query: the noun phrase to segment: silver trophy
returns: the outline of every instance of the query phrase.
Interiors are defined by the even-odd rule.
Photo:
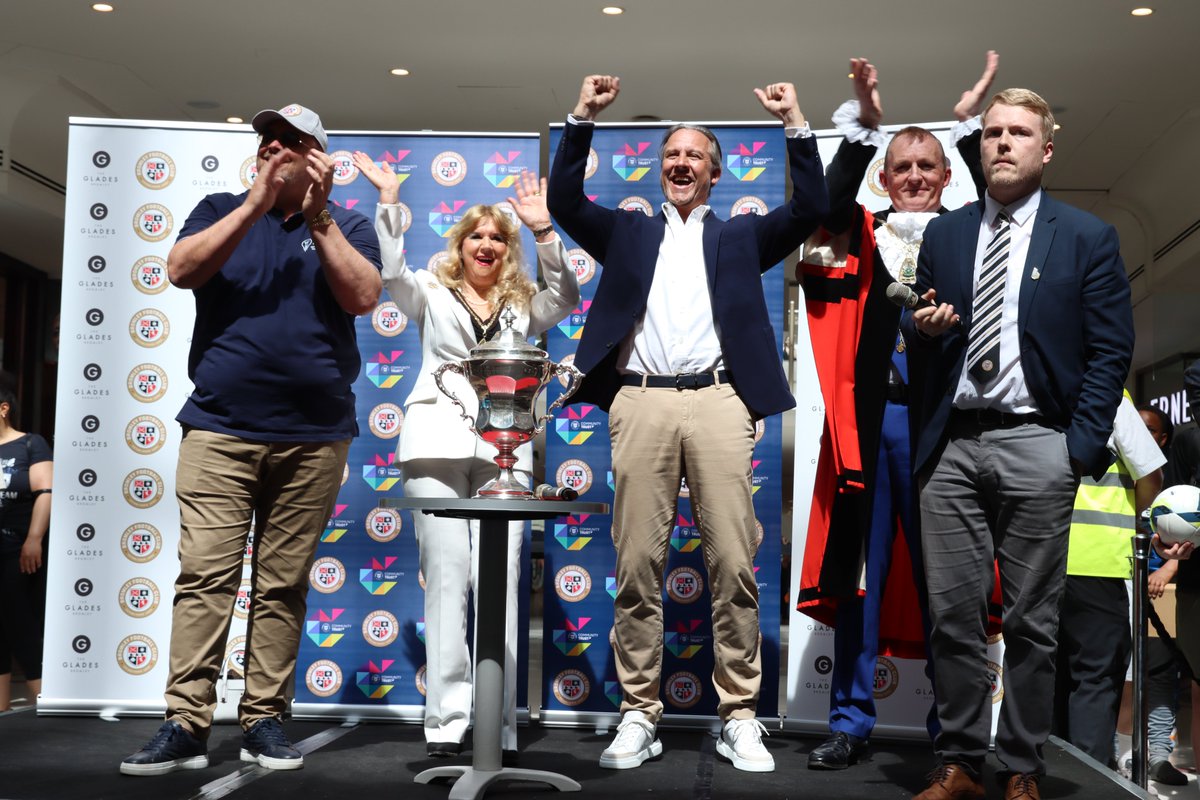
[[[547,420],[578,388],[583,374],[572,365],[552,363],[546,352],[527,343],[512,327],[515,316],[508,309],[503,316],[505,327],[489,340],[480,343],[472,349],[466,361],[444,363],[433,374],[438,388],[458,406],[462,417],[475,435],[496,447],[499,452],[494,459],[500,470],[499,475],[480,488],[475,498],[531,499],[535,496],[515,476],[512,469],[516,462],[515,449],[541,432]],[[478,399],[479,409],[477,418],[472,421],[463,404],[442,382],[442,372],[456,372],[467,379]],[[566,389],[549,407],[539,420],[533,406],[543,387],[557,376],[566,378]]]

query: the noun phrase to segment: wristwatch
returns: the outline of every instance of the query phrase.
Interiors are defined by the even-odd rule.
[[[328,209],[327,208],[322,210],[319,214],[307,223],[310,229],[323,228],[333,223],[334,221]]]

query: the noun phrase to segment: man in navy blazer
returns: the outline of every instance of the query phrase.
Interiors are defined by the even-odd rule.
[[[794,192],[790,203],[765,214],[718,220],[706,202],[721,173],[721,149],[712,131],[697,125],[677,125],[667,131],[660,150],[663,211],[655,216],[604,208],[586,199],[583,182],[595,116],[618,96],[620,79],[610,76],[587,76],[553,162],[549,185],[548,206],[561,228],[605,267],[573,363],[587,375],[571,402],[592,402],[609,412],[615,488],[612,534],[617,553],[615,610],[616,668],[623,689],[622,718],[614,741],[600,758],[602,768],[634,768],[663,751],[654,734],[663,709],[659,695],[662,652],[662,578],[684,462],[694,515],[701,534],[713,605],[714,679],[724,726],[716,751],[742,771],[773,771],[775,762],[761,742],[762,725],[754,718],[761,679],[757,585],[752,564],[757,546],[751,486],[755,420],[794,407],[767,312],[759,276],[797,248],[826,215],[828,202],[816,146],[797,104],[793,85],[781,83],[754,90],[762,106],[784,123]]]
[[[1042,750],[1051,726],[1058,599],[1063,587],[1070,517],[1080,474],[1101,475],[1113,458],[1106,445],[1129,368],[1134,338],[1129,286],[1114,229],[1093,216],[1050,198],[1039,186],[1053,151],[1053,118],[1046,102],[1032,91],[1011,88],[994,96],[983,115],[982,159],[988,190],[984,200],[932,221],[927,227],[916,280],[938,304],[913,312],[906,323],[917,329],[910,355],[920,373],[914,470],[921,492],[921,522],[932,623],[931,647],[938,679],[937,703],[941,732],[934,743],[941,762],[920,800],[984,797],[979,775],[987,752],[993,698],[1003,696],[995,747],[1008,798],[1039,798],[1038,779],[1045,771]],[[988,663],[985,627],[996,559],[999,565],[1003,599],[1004,665]],[[994,679],[1002,685],[1002,694],[987,691]]]

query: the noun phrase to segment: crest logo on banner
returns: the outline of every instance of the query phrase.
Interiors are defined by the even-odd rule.
[[[134,229],[139,237],[148,242],[161,242],[169,236],[173,228],[173,218],[171,213],[165,206],[155,203],[148,203],[138,208],[134,215],[133,222]]]
[[[134,314],[129,324],[129,333],[134,342],[146,348],[158,347],[169,338],[170,330],[169,321],[165,314],[157,309],[147,308],[139,311]]]
[[[255,181],[258,172],[256,156],[250,156],[243,162],[239,171],[239,178],[245,189],[250,189]]]
[[[631,144],[626,142],[611,158],[612,168],[625,182],[639,182],[650,170],[657,158],[656,154],[647,155],[646,151],[650,146],[651,142],[638,142]]]
[[[136,165],[136,177],[140,184],[147,189],[158,190],[167,187],[174,179],[176,172],[174,161],[165,153],[158,151],[152,151],[141,156]]]
[[[155,559],[162,549],[162,535],[156,527],[147,523],[136,523],[126,528],[122,535],[121,542],[121,549],[126,558],[135,563],[147,563]]]
[[[652,218],[655,214],[654,205],[644,197],[634,195],[627,197],[620,201],[617,206],[619,210],[632,212],[638,211]]]
[[[568,459],[559,466],[556,473],[556,485],[574,489],[579,495],[584,495],[591,486],[593,477],[591,468],[587,463],[579,459]]]
[[[392,439],[400,435],[404,418],[404,414],[400,407],[392,403],[382,403],[373,408],[369,416],[369,428],[376,437],[383,439]]]
[[[156,401],[165,394],[168,383],[165,371],[157,365],[150,363],[144,363],[136,366],[132,369],[127,378],[127,386],[130,396],[142,403],[148,403]]]
[[[168,287],[167,268],[166,262],[158,256],[145,256],[134,263],[131,272],[131,280],[135,288],[142,293],[152,295],[161,293]]]
[[[158,503],[161,499],[164,488],[161,476],[156,472],[150,469],[141,468],[134,470],[127,475],[123,483],[123,494],[127,502],[132,506],[143,509],[151,507]]]
[[[704,590],[704,582],[699,572],[691,567],[682,566],[671,571],[667,576],[666,585],[669,599],[682,604],[690,604],[699,599]]]
[[[122,609],[127,615],[136,618],[143,618],[151,615],[157,609],[160,599],[160,594],[158,588],[154,582],[147,578],[141,577],[136,577],[126,581],[122,586],[119,592],[119,602]]]
[[[552,690],[555,697],[561,704],[570,707],[578,706],[586,701],[590,693],[590,682],[585,674],[575,669],[567,669],[558,673],[552,681]]]
[[[438,184],[448,187],[456,186],[464,180],[467,174],[468,165],[466,160],[461,154],[454,151],[445,151],[435,156],[431,164],[431,175]]]
[[[407,325],[407,318],[392,301],[385,301],[377,306],[372,315],[372,325],[375,331],[382,336],[393,337],[403,332]]]
[[[165,426],[157,417],[150,415],[141,415],[131,420],[126,429],[125,435],[127,444],[132,451],[141,455],[150,455],[161,449],[165,442]]]
[[[556,594],[564,601],[573,603],[581,601],[590,593],[591,579],[587,570],[578,565],[567,565],[557,571],[554,582]]]
[[[515,184],[520,173],[527,168],[523,163],[516,163],[521,154],[520,150],[508,151],[506,155],[496,152],[485,160],[484,167],[484,175],[493,186],[504,189],[510,188]]]
[[[339,590],[345,582],[346,571],[344,565],[336,558],[326,556],[315,559],[309,574],[310,585],[319,592],[326,594],[330,594]]]
[[[122,639],[117,648],[117,661],[122,670],[132,675],[143,675],[153,669],[158,659],[158,649],[153,639],[142,634],[132,634]]]
[[[735,200],[730,209],[729,215],[731,217],[748,214],[753,214],[762,216],[767,214],[769,210],[765,202],[757,197],[748,195],[739,198]]]
[[[878,657],[874,672],[873,683],[873,695],[876,700],[882,700],[892,695],[899,686],[900,680],[899,672],[894,662],[885,657]]]
[[[333,183],[337,185],[347,185],[351,183],[358,177],[359,171],[354,165],[352,159],[352,153],[346,150],[337,150],[329,154],[334,163],[333,172]]]
[[[582,286],[588,283],[594,276],[596,267],[596,263],[586,251],[580,248],[571,248],[567,253],[568,262],[576,275],[578,283]]]
[[[375,610],[367,614],[362,625],[362,636],[371,645],[377,647],[384,647],[394,642],[399,634],[399,623],[395,616],[385,610]]]
[[[252,605],[252,599],[253,589],[251,584],[247,582],[243,582],[238,589],[234,600],[233,611],[235,617],[245,620],[249,617]]]
[[[368,515],[365,522],[366,534],[376,542],[385,543],[392,541],[398,536],[402,528],[402,519],[396,511],[385,508],[375,507]]]
[[[306,671],[305,682],[310,692],[319,697],[330,697],[338,693],[344,680],[340,669],[336,663],[327,659],[320,659],[313,662]]]
[[[702,690],[699,678],[690,672],[680,671],[669,676],[665,683],[665,693],[667,701],[673,706],[680,709],[690,708],[698,703],[702,695]]]

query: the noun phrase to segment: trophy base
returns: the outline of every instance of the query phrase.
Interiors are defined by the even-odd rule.
[[[531,500],[535,499],[533,492],[528,489],[509,472],[505,471],[479,489],[473,498],[506,499],[526,499]]]

